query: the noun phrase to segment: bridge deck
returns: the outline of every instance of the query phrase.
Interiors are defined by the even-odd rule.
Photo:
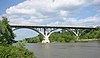
[[[15,27],[26,28],[32,27],[35,28],[59,28],[66,29],[64,28],[73,29],[97,29],[95,27],[91,27],[83,26],[38,26],[26,25],[11,25],[11,27]]]

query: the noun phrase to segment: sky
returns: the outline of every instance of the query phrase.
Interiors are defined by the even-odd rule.
[[[2,15],[3,16],[6,16],[8,19],[10,24],[15,25],[13,24],[22,25],[46,25],[63,26],[96,26],[100,25],[100,0],[1,0],[0,3],[0,19]],[[14,31],[18,36],[19,37],[15,40],[19,40],[27,35],[28,36],[30,37],[36,34],[37,34],[37,33],[31,30],[25,29],[21,30],[18,30]]]

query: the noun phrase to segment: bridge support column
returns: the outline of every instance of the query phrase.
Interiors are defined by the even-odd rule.
[[[51,28],[53,29],[49,28],[44,28],[44,33],[41,34],[44,36],[44,40],[43,38],[42,43],[50,43],[49,36],[50,38],[50,36],[54,31],[55,30],[57,29]]]
[[[55,30],[57,29],[51,28],[53,29],[49,28],[34,28],[35,32],[36,31],[43,36],[42,44],[43,43],[50,43],[49,36],[50,38],[50,36],[54,31]]]
[[[76,29],[72,30],[72,31],[76,37],[76,40],[79,40],[79,36],[82,34],[79,32],[79,29]]]
[[[44,32],[43,36],[44,34],[44,40],[43,38],[42,43],[50,43],[50,42],[47,30],[45,29],[44,28]]]
[[[82,32],[86,31],[82,29],[66,29],[71,32],[76,36],[76,40],[79,40],[80,36],[81,36]]]
[[[49,37],[48,36],[44,36],[44,40],[43,38],[42,43],[50,43]]]

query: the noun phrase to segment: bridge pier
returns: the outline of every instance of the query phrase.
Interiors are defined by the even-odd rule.
[[[50,43],[49,36],[50,38],[50,35],[55,31],[53,30],[57,30],[53,28],[34,28],[35,32],[36,31],[43,36],[43,37],[42,43]]]
[[[44,33],[41,34],[44,36],[44,37],[42,41],[42,43],[50,43],[50,42],[47,29],[45,27],[43,31]]]
[[[50,43],[49,37],[47,36],[46,35],[42,41],[42,43]]]
[[[79,40],[79,37],[81,34],[79,30],[80,29],[76,29],[72,30],[72,31],[76,37],[76,40]]]
[[[82,30],[84,29],[66,29],[71,32],[76,36],[76,40],[79,40],[80,37],[82,33],[83,32],[87,29]]]

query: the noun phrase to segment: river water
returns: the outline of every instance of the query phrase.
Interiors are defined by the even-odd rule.
[[[26,44],[26,48],[30,50],[31,51],[33,51],[36,57],[39,58],[100,58],[100,43],[92,42],[87,42],[85,43],[55,43],[45,44],[37,43],[33,44],[35,43],[30,43]]]

